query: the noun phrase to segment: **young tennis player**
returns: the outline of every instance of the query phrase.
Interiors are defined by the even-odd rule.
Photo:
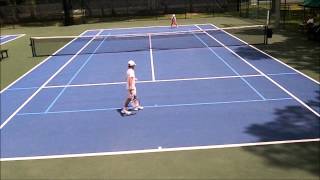
[[[130,103],[133,107],[133,110],[137,111],[138,110],[142,110],[143,108],[140,104],[140,103],[137,97],[136,82],[135,72],[134,69],[136,65],[134,61],[133,60],[129,60],[131,61],[128,61],[128,69],[126,75],[127,84],[128,96],[126,100],[123,108],[121,111],[121,113],[128,115],[132,114],[132,112],[127,110]]]
[[[171,18],[171,27],[172,29],[173,25],[176,27],[178,27],[177,22],[177,20],[175,14],[173,14]]]

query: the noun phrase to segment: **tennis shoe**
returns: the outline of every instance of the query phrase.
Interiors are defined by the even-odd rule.
[[[122,109],[121,112],[122,114],[131,115],[133,113],[127,110],[123,109]]]
[[[138,106],[136,107],[132,110],[138,111],[139,110],[143,110],[145,108],[142,106]]]

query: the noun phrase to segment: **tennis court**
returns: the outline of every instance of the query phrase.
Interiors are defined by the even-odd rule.
[[[25,35],[26,34],[18,34],[16,35],[1,35],[0,38],[0,45],[2,45],[9,42],[17,39]]]
[[[203,25],[187,25],[172,29],[168,27],[154,27],[88,30],[80,35],[85,38],[76,38],[9,86],[1,92],[2,103],[1,122],[1,160],[6,161],[10,160],[84,156],[108,154],[130,153],[209,148],[221,146],[267,143],[246,132],[247,127],[257,124],[272,122],[277,118],[275,111],[296,106],[296,113],[302,115],[319,127],[320,107],[315,103],[319,97],[319,83],[239,39],[211,24]],[[132,116],[122,117],[118,111],[122,106],[126,96],[124,77],[129,59],[134,59],[137,64],[138,93],[145,109]],[[319,140],[318,127],[312,131],[296,133],[289,137],[270,136],[268,143],[290,141],[295,142]],[[123,37],[118,40],[118,35]]]

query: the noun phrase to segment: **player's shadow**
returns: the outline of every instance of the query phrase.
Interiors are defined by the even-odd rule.
[[[121,111],[121,107],[120,109],[117,109],[116,112],[118,112],[120,116],[124,117],[124,115]]]
[[[263,124],[254,124],[247,128],[247,133],[259,137],[262,142],[281,140],[311,139],[320,138],[320,119],[305,108],[301,106],[288,106],[283,109],[277,109],[275,112],[276,117],[273,121]],[[265,158],[270,165],[280,167],[286,169],[297,169],[304,170],[316,175],[320,175],[320,142],[310,142],[308,143],[295,143],[283,145],[254,146],[250,147],[245,147],[244,149],[250,152]],[[319,108],[320,100],[320,91],[317,91],[318,96],[317,100],[307,102],[308,105]]]
[[[120,108],[121,109],[117,109],[116,112],[118,112],[120,116],[124,117],[131,116],[136,114],[136,111],[130,110],[129,111],[133,113],[129,115],[127,115],[121,112],[122,109]]]

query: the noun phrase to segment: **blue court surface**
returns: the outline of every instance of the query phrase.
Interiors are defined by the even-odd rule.
[[[164,151],[170,149],[183,149],[247,144],[256,143],[319,140],[319,83],[248,44],[221,30],[206,34],[206,30],[218,28],[210,24],[203,25],[186,25],[172,29],[168,27],[155,27],[89,30],[81,34],[82,36],[134,34],[151,34],[145,38],[135,41],[108,41],[107,36],[102,42],[89,39],[85,42],[75,39],[62,48],[59,52],[75,52],[71,55],[51,56],[10,85],[1,92],[1,161],[38,158],[85,156],[95,154],[116,154],[122,152],[141,152]],[[127,62],[131,59],[136,60],[136,69],[138,94],[145,109],[132,116],[123,117],[119,112],[126,98],[125,75],[127,68]],[[157,33],[202,30],[203,34],[195,34],[185,39],[180,37],[163,39],[153,38],[152,33]],[[203,48],[190,48],[155,50],[153,46],[168,46],[175,43],[200,43]],[[277,122],[290,127],[285,128],[282,135],[253,128],[262,125],[277,126]],[[140,46],[140,42],[148,47],[144,51],[116,52],[117,48],[132,46]],[[114,53],[81,53],[88,51],[98,52],[104,48],[116,48]],[[232,41],[241,42],[241,46],[224,46]],[[267,134],[267,139],[255,135],[260,133]],[[214,43],[222,45],[215,47],[208,46]],[[304,129],[306,124],[313,124],[308,129]],[[293,129],[295,133],[285,133]]]
[[[0,45],[2,45],[9,42],[21,37],[25,35],[26,34],[18,34],[16,35],[1,35],[0,38]]]

